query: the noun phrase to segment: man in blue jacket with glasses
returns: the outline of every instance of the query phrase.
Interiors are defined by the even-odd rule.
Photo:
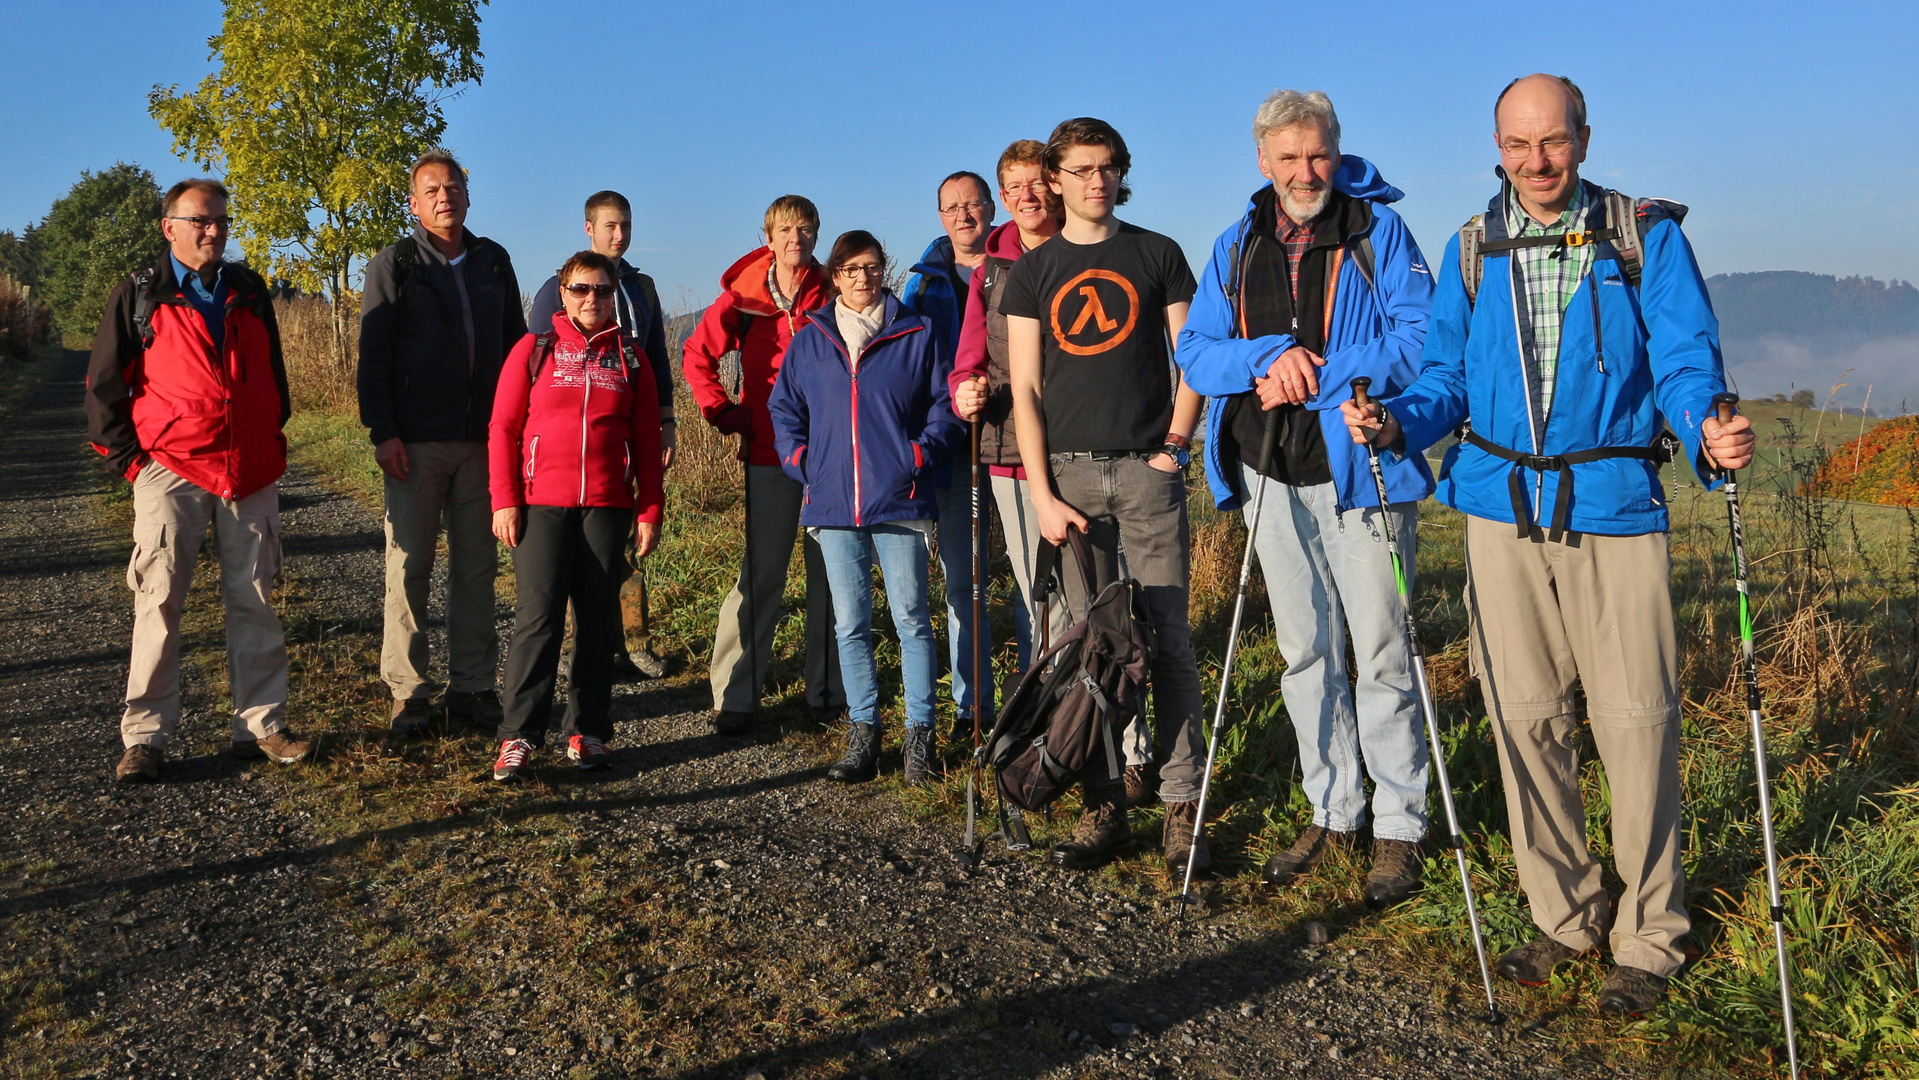
[[[1428,756],[1377,493],[1364,452],[1350,441],[1338,410],[1354,377],[1371,377],[1374,387],[1408,387],[1417,373],[1434,282],[1416,243],[1401,218],[1386,205],[1402,197],[1367,161],[1339,154],[1339,120],[1325,93],[1284,90],[1269,95],[1256,114],[1253,132],[1261,172],[1272,182],[1255,193],[1245,214],[1218,238],[1178,344],[1177,359],[1190,386],[1213,398],[1204,457],[1209,485],[1220,509],[1239,507],[1249,516],[1259,484],[1267,488],[1254,541],[1270,596],[1279,648],[1287,663],[1282,692],[1298,738],[1303,789],[1314,808],[1312,824],[1262,871],[1268,883],[1284,886],[1313,869],[1331,849],[1354,844],[1370,809],[1362,780],[1370,775],[1373,851],[1364,894],[1373,905],[1396,904],[1420,884],[1426,815]],[[1434,490],[1425,459],[1413,454],[1387,468],[1388,513],[1410,554],[1418,502]],[[1264,431],[1276,425],[1275,446],[1265,473],[1259,472]],[[1348,676],[1345,652],[1349,633],[1357,669]]]
[[[1685,958],[1678,941],[1689,931],[1681,843],[1680,710],[1665,497],[1657,475],[1667,426],[1708,484],[1752,462],[1755,437],[1743,416],[1722,424],[1713,417],[1713,398],[1726,389],[1716,318],[1681,223],[1684,206],[1622,195],[1579,179],[1590,136],[1583,93],[1564,77],[1532,75],[1509,84],[1494,106],[1502,190],[1450,243],[1439,276],[1419,378],[1383,405],[1342,406],[1353,441],[1371,440],[1387,458],[1417,453],[1458,429],[1463,439],[1447,452],[1436,494],[1464,514],[1471,645],[1501,764],[1518,876],[1540,936],[1499,958],[1500,974],[1526,985],[1544,985],[1556,966],[1609,942],[1614,964],[1597,1003],[1606,1014],[1641,1015],[1654,1009]],[[1577,684],[1609,788],[1615,867],[1625,887],[1614,909],[1587,843],[1577,751]]]

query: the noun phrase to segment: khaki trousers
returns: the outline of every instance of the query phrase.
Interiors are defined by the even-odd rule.
[[[792,550],[798,532],[804,488],[776,466],[746,465],[748,540],[738,579],[722,604],[710,664],[710,680],[715,711],[752,712],[758,708],[777,630]],[[846,704],[845,684],[841,677],[831,595],[818,543],[809,536],[803,539],[806,576],[805,675],[807,701],[810,706],[838,707]],[[749,645],[757,643],[757,655],[748,662]]]
[[[272,484],[237,501],[223,500],[151,461],[134,482],[134,548],[126,579],[135,596],[132,643],[122,731],[123,744],[165,748],[177,728],[181,711],[179,659],[180,619],[200,549],[211,527],[214,536],[225,615],[230,686],[233,702],[231,733],[237,742],[264,738],[287,727],[288,664],[283,628],[268,599],[281,567],[280,524],[276,485]]]
[[[1623,537],[1569,534],[1563,543],[1517,538],[1510,524],[1467,518],[1468,608],[1473,620],[1472,653],[1494,727],[1520,883],[1543,934],[1581,952],[1597,946],[1608,934],[1615,963],[1669,976],[1685,961],[1677,942],[1691,928],[1684,904],[1678,747],[1680,716],[1667,535],[1660,533]],[[1583,690],[1592,733],[1609,788],[1615,868],[1625,887],[1614,916],[1585,835],[1585,810],[1579,787],[1574,683]]]
[[[486,443],[477,441],[437,441],[405,444],[410,461],[406,480],[385,476],[385,599],[381,675],[397,701],[431,698],[436,686],[428,677],[429,654],[427,630],[430,588],[439,535],[444,525],[448,552],[446,609],[449,689],[462,692],[494,690],[499,648],[494,612],[498,546],[492,534]]]

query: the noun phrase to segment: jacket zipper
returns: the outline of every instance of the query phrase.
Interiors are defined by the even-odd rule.
[[[536,434],[530,442],[525,469],[527,484],[526,500],[531,503],[531,483],[535,474],[538,443],[541,437]]]
[[[851,426],[853,450],[854,509],[855,527],[862,525],[862,504],[858,414],[859,416],[857,363],[851,360],[851,354],[848,350],[851,391]]]

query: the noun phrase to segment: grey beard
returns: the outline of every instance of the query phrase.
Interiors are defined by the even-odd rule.
[[[1318,217],[1325,209],[1330,197],[1330,185],[1318,190],[1311,202],[1299,202],[1294,199],[1290,187],[1281,191],[1278,196],[1281,207],[1290,219],[1299,224],[1306,224]]]

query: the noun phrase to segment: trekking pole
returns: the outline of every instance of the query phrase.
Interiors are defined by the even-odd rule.
[[[969,555],[972,572],[972,626],[971,643],[973,706],[973,764],[967,778],[966,799],[966,818],[963,845],[966,852],[972,852],[975,844],[975,828],[981,743],[981,622],[983,579],[981,568],[981,497],[979,479],[979,467],[981,444],[981,425],[975,418],[970,424],[970,444],[971,548]]]
[[[752,701],[754,712],[759,707],[763,690],[758,629],[759,614],[753,555],[752,529],[751,462],[752,427],[750,407],[747,428],[740,438],[740,450],[742,462],[743,552],[745,589],[743,593],[748,625],[749,671],[752,682]],[[747,380],[744,350],[745,336],[742,331],[737,360],[736,396],[741,407],[746,407]]]
[[[1756,776],[1763,834],[1770,915],[1776,951],[1782,1009],[1791,1077],[1797,1080],[1799,1073],[1789,963],[1771,805],[1770,787],[1748,584],[1748,568],[1735,472],[1727,470],[1724,484],[1734,558],[1747,706],[1753,741]],[[1739,395],[1726,392],[1713,396],[1712,403],[1722,426],[1733,418]]]
[[[1190,889],[1217,750],[1221,737],[1240,631],[1249,591],[1255,538],[1262,513],[1266,490],[1266,475],[1270,470],[1277,437],[1278,410],[1269,410],[1265,414],[1258,469],[1258,483],[1240,569],[1237,595],[1207,752],[1207,756],[1180,897],[1180,908],[1182,919],[1191,900]]]
[[[1387,488],[1377,449],[1368,440],[1367,453],[1379,503],[1379,511],[1391,559],[1418,692],[1449,831],[1449,841],[1459,873],[1473,942],[1488,1004],[1488,1023],[1497,1023],[1500,1019],[1462,836],[1434,702],[1412,608],[1404,559],[1389,510]],[[1368,391],[1372,380],[1363,376],[1352,381],[1353,402],[1362,408],[1372,403]]]

